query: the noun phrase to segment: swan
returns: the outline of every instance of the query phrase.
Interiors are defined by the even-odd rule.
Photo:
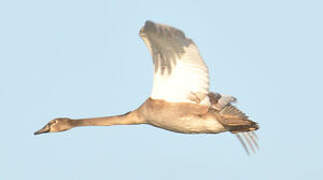
[[[257,123],[248,119],[246,115],[232,104],[237,101],[235,97],[209,91],[209,75],[208,68],[203,60],[195,43],[190,39],[180,30],[171,26],[155,23],[148,20],[140,30],[139,34],[147,47],[152,57],[154,69],[153,85],[151,95],[141,106],[134,110],[121,115],[103,117],[79,119],[61,118],[57,118],[50,121],[42,128],[33,134],[36,135],[48,133],[65,131],[75,127],[88,126],[136,125],[143,124],[148,124],[160,128],[179,133],[192,134],[215,134],[225,132],[230,132],[236,135],[238,139],[248,154],[250,153],[250,148],[254,153],[258,147],[257,141],[259,137],[254,133],[259,127]]]

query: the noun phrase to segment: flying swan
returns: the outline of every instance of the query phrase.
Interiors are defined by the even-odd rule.
[[[252,121],[241,111],[231,104],[237,100],[233,97],[209,91],[209,75],[207,66],[201,57],[198,48],[191,39],[187,38],[182,31],[171,26],[155,23],[151,21],[146,21],[144,26],[140,30],[139,34],[150,51],[153,60],[154,68],[154,74],[152,92],[149,98],[138,108],[125,114],[113,116],[81,119],[59,118],[53,119],[41,129],[35,132],[35,135],[52,132],[59,132],[68,130],[75,127],[86,126],[100,126],[146,124],[161,128],[178,133],[193,134],[215,134],[228,131],[236,135],[239,140],[248,154],[250,149],[254,152],[258,147],[256,134],[254,132],[259,128],[257,123]]]

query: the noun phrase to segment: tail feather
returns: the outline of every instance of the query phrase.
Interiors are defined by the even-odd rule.
[[[220,113],[224,118],[243,119],[248,119],[248,116],[247,116],[241,111],[234,106],[230,104],[229,104],[220,111]]]
[[[236,101],[234,97],[232,100],[221,102],[221,98],[223,99],[222,95],[218,93],[214,93],[210,92],[208,95],[211,103],[211,106],[208,111],[217,113],[221,116],[218,120],[227,130],[236,135],[236,136],[249,156],[251,150],[255,153],[257,148],[259,150],[258,142],[257,144],[258,138],[254,131],[260,128],[257,123],[253,121],[249,120],[248,116],[230,103]],[[227,97],[232,97],[231,95]],[[224,98],[224,100],[228,98]]]
[[[257,130],[259,127],[257,123],[252,121],[248,119],[248,116],[234,106],[230,104],[225,107],[219,112],[222,117],[222,119],[221,123],[230,131],[235,134],[241,132],[245,132]]]
[[[221,122],[225,128],[227,128],[231,133],[235,134],[244,148],[248,155],[250,154],[250,150],[255,153],[257,148],[258,150],[259,148],[257,141],[258,139],[254,132],[255,130],[259,129],[259,127],[257,123],[253,121],[249,120],[248,116],[244,113],[234,106],[230,104],[229,104],[223,108],[219,113],[220,114],[222,118]]]

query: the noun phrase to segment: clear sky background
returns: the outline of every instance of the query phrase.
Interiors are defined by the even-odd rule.
[[[133,179],[161,180],[168,179],[203,180],[226,179],[300,179],[323,179],[323,121],[322,114],[323,22],[323,1],[274,0],[266,1],[247,0],[213,1],[197,1],[193,0],[177,1],[168,0],[156,1],[114,1],[94,0],[90,1],[76,0],[70,1],[15,0],[0,2],[0,120],[1,124],[0,173],[0,180],[30,179],[38,180]],[[147,49],[138,35],[139,30],[147,19],[181,28],[198,45],[202,55],[210,70],[211,90],[238,97],[238,106],[260,125],[259,135],[261,150],[256,154],[248,157],[237,139],[229,133],[214,135],[188,135],[178,134],[146,125],[134,126],[97,127],[76,128],[62,133],[34,136],[33,133],[55,117],[65,117],[78,118],[120,114],[136,108],[150,95],[152,83],[152,61]]]

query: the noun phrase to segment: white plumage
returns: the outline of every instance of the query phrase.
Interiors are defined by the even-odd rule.
[[[163,73],[159,70],[155,71],[154,76],[151,98],[156,99],[162,99],[169,102],[186,102],[197,103],[192,100],[191,96],[197,95],[202,97],[202,102],[206,98],[209,91],[209,83],[208,70],[202,59],[200,58],[199,53],[194,44],[187,48],[184,48],[185,53],[180,59],[176,59],[176,65],[173,65],[171,74]],[[208,105],[209,105],[209,102],[204,102]]]
[[[192,40],[185,37],[183,32],[175,28],[166,25],[156,24],[151,24],[147,23],[140,34],[153,57],[155,66],[153,85],[151,96],[152,99],[157,99],[164,100],[168,102],[185,102],[210,106],[210,102],[208,98],[209,88],[209,79],[208,68],[201,57],[198,49]],[[162,44],[167,40],[168,45],[159,46],[157,45]],[[154,44],[150,42],[159,42]]]

